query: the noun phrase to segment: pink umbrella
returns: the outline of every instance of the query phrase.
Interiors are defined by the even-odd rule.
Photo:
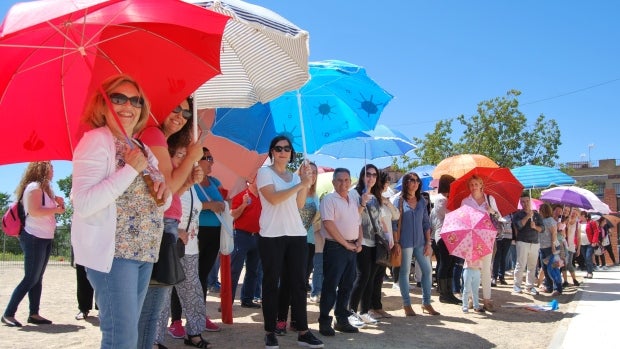
[[[492,253],[497,231],[491,221],[488,213],[480,211],[469,206],[465,205],[457,209],[446,214],[441,233],[441,237],[451,255],[457,256],[469,261],[475,261],[487,255]]]
[[[531,209],[534,210],[539,210],[540,206],[541,206],[545,203],[541,200],[532,198],[530,201],[531,203]],[[518,209],[523,209],[521,204],[519,200],[518,207]]]

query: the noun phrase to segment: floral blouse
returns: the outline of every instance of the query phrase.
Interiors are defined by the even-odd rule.
[[[137,176],[128,188],[116,201],[118,215],[115,242],[115,257],[146,262],[155,262],[158,258],[159,251],[163,230],[163,208],[156,205],[142,176]],[[125,166],[124,153],[125,143],[115,138],[117,170]],[[155,166],[149,164],[146,171],[154,181],[163,181],[164,177]]]

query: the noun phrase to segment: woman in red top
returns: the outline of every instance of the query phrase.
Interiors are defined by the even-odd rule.
[[[593,262],[592,257],[594,253],[594,249],[598,246],[599,228],[597,222],[591,219],[590,213],[584,211],[581,215],[585,215],[586,219],[586,233],[588,240],[589,244],[586,248],[585,260],[586,266],[587,274],[584,278],[593,278]]]

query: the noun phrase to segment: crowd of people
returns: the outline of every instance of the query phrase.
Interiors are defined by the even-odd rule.
[[[294,173],[288,167],[297,158],[291,140],[282,134],[269,143],[269,165],[259,168],[256,178],[249,179],[245,190],[229,198],[219,179],[210,175],[216,160],[192,133],[192,98],[181,100],[159,126],[146,126],[150,103],[134,79],[123,74],[106,80],[85,108],[84,121],[93,128],[84,134],[75,150],[71,199],[73,207],[72,242],[76,264],[78,321],[89,317],[94,305],[99,314],[102,348],[164,348],[165,335],[183,339],[186,345],[199,348],[212,347],[202,333],[222,330],[207,315],[205,302],[209,287],[209,274],[216,273],[223,214],[230,214],[234,222],[234,249],[231,255],[231,286],[233,303],[242,272],[246,273],[239,288],[240,307],[262,309],[265,348],[278,348],[278,337],[295,330],[299,345],[321,349],[325,344],[309,330],[308,323],[317,320],[322,337],[334,336],[336,332],[355,333],[365,326],[393,316],[383,308],[381,288],[386,278],[386,266],[375,263],[382,238],[401,263],[389,270],[400,293],[405,316],[416,316],[410,292],[412,272],[421,288],[420,312],[434,316],[442,315],[431,304],[433,284],[437,287],[439,302],[480,313],[496,311],[490,292],[498,284],[507,285],[506,276],[514,268],[513,293],[560,295],[568,285],[568,272],[574,286],[580,286],[575,274],[575,264],[587,270],[586,278],[592,278],[597,268],[606,268],[605,252],[617,264],[609,239],[614,228],[603,216],[595,219],[585,210],[546,204],[534,211],[527,191],[519,198],[522,209],[501,217],[494,252],[472,261],[451,255],[440,235],[446,214],[452,176],[441,176],[434,204],[423,190],[418,173],[405,173],[401,193],[389,197],[389,176],[370,163],[360,169],[357,185],[353,186],[350,169],[335,168],[332,178],[333,191],[320,199],[316,191],[318,167],[305,160]],[[39,314],[43,279],[56,224],[55,215],[64,212],[64,200],[54,195],[50,185],[54,170],[49,162],[30,163],[16,191],[28,214],[19,238],[24,254],[24,277],[14,291],[1,319],[7,326],[23,326],[15,317],[18,306],[27,293],[30,301],[29,323],[44,325],[53,323]],[[180,246],[183,281],[165,284],[153,276],[153,268],[168,241]],[[484,193],[484,179],[473,175],[468,182],[469,195],[459,204],[496,216],[500,215],[494,197]],[[319,303],[319,318],[308,319],[307,302]],[[437,263],[433,274],[432,255]]]

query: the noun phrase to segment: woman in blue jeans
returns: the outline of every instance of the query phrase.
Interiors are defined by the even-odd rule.
[[[60,214],[65,211],[63,198],[55,196],[50,185],[53,175],[53,167],[49,161],[33,162],[28,165],[16,190],[16,195],[23,204],[26,215],[25,224],[19,235],[20,245],[24,253],[24,277],[12,293],[9,303],[2,317],[2,322],[9,326],[22,327],[21,323],[15,319],[15,314],[21,301],[28,293],[30,304],[28,323],[39,324],[51,324],[51,321],[40,316],[39,309],[42,290],[42,280],[49,258],[56,225],[55,214]]]
[[[106,79],[86,106],[83,120],[93,129],[85,133],[76,147],[73,157],[72,201],[74,209],[71,234],[76,263],[84,266],[89,280],[95,291],[96,302],[99,307],[100,329],[102,333],[101,348],[136,348],[138,341],[138,321],[151,275],[153,263],[157,260],[163,231],[163,213],[170,205],[170,193],[158,168],[156,159],[149,149],[129,139],[127,135],[134,135],[146,124],[149,114],[149,104],[137,82],[127,75],[117,75]],[[151,187],[144,178],[147,173],[152,179]],[[157,206],[156,199],[165,201],[164,206]]]
[[[400,236],[394,236],[395,248],[400,251],[402,257],[399,278],[399,283],[405,316],[416,316],[411,306],[409,291],[409,277],[411,266],[412,255],[416,257],[416,261],[420,266],[423,275],[421,280],[422,290],[422,312],[434,315],[440,315],[431,305],[432,270],[429,261],[426,257],[432,255],[431,238],[430,234],[431,228],[430,220],[425,200],[421,195],[421,181],[417,173],[408,173],[403,178],[403,189],[401,194],[393,203],[395,207],[399,207],[399,201],[404,199],[403,206]]]

